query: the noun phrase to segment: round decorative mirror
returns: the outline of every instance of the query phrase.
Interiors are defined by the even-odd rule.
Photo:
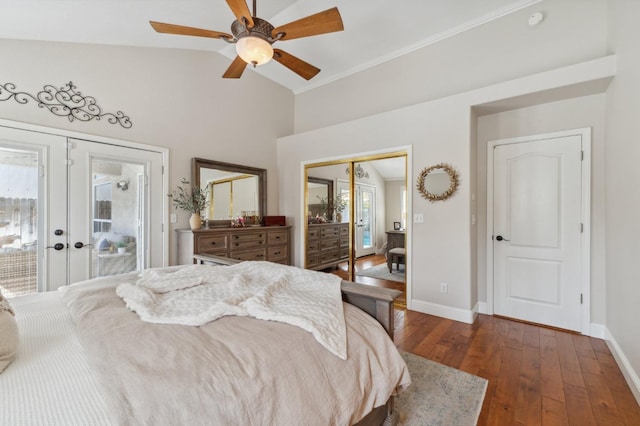
[[[458,174],[453,168],[446,164],[441,163],[422,170],[418,177],[417,186],[418,191],[421,193],[422,197],[430,201],[437,201],[444,200],[452,196],[458,188]]]

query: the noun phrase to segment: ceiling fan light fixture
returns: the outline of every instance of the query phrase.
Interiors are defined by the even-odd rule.
[[[270,61],[273,56],[273,48],[269,42],[259,37],[250,36],[239,38],[236,44],[236,49],[237,53],[245,62],[254,66],[262,65]]]

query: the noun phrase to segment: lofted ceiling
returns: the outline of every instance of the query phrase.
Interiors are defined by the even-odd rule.
[[[404,54],[431,43],[521,9],[542,0],[262,0],[257,0],[257,16],[276,26],[284,24],[333,7],[338,7],[345,27],[344,31],[299,39],[276,42],[277,47],[321,69],[320,73],[308,82],[274,61],[252,70],[297,93],[307,91]],[[229,64],[235,56],[235,46],[218,39],[182,36],[155,33],[147,21],[151,20],[230,33],[230,25],[235,18],[225,0],[3,0],[0,18],[0,38],[98,44],[205,50],[217,52],[229,58]],[[252,0],[247,5],[252,9]]]

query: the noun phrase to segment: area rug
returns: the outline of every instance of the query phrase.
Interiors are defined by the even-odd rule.
[[[399,272],[396,268],[396,264],[393,265],[392,272],[389,272],[388,267],[386,263],[384,263],[356,272],[355,275],[358,276],[370,277],[375,278],[393,281],[404,282],[405,280],[405,265],[399,265],[400,269]]]
[[[427,426],[438,425],[447,426],[451,425],[464,426],[476,425],[481,409],[488,383],[486,379],[452,368],[413,354],[400,351],[407,365],[411,376],[412,382],[410,386],[396,398],[396,408],[399,412],[400,424],[408,426]]]

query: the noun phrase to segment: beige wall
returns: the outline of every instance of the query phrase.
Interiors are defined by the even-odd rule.
[[[626,378],[632,383],[636,398],[640,402],[640,350],[638,306],[640,298],[640,155],[640,27],[637,21],[640,14],[640,2],[633,0],[610,0],[609,21],[610,50],[618,56],[617,75],[607,93],[605,161],[606,179],[605,183],[606,227],[606,324],[609,331],[614,352],[618,354],[618,362],[627,367]]]
[[[245,72],[240,81],[220,78],[230,61],[217,53],[171,49],[139,48],[2,40],[0,44],[0,55],[3,59],[1,83],[11,82],[20,90],[30,93],[37,93],[47,84],[62,86],[71,80],[84,95],[92,95],[105,112],[121,110],[132,119],[133,125],[131,129],[109,124],[106,120],[86,122],[69,122],[65,117],[58,117],[32,103],[22,105],[11,100],[0,103],[0,118],[164,147],[170,150],[169,182],[172,190],[183,177],[190,178],[190,162],[193,156],[268,169],[268,213],[278,214],[278,174],[275,150],[276,138],[292,133],[294,100],[291,92],[252,72]],[[170,226],[170,264],[175,261],[174,229],[188,227],[188,214],[178,210],[178,223]]]

